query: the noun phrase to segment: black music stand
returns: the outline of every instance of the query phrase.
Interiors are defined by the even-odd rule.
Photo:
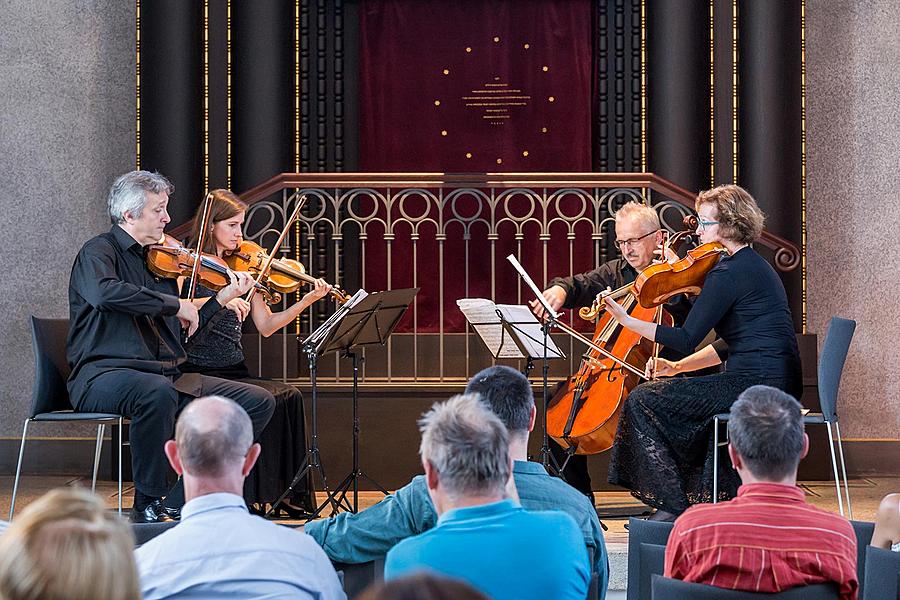
[[[549,448],[549,437],[547,431],[547,412],[549,397],[547,393],[548,361],[567,358],[563,352],[547,334],[547,327],[541,324],[525,305],[496,305],[488,300],[457,302],[462,312],[487,348],[495,359],[527,359],[525,371],[526,378],[534,365],[534,359],[541,359],[544,365],[543,378],[544,399],[542,413],[542,446],[540,451],[542,464],[548,471],[563,478],[561,470]]]
[[[335,510],[344,509],[354,513],[358,512],[359,479],[363,478],[367,480],[383,493],[388,494],[386,489],[360,469],[359,460],[359,440],[360,428],[358,410],[358,376],[361,359],[353,349],[362,346],[378,344],[383,346],[418,293],[419,288],[408,288],[374,293],[367,296],[344,315],[336,328],[331,330],[322,343],[322,354],[338,351],[342,357],[351,358],[353,367],[352,405],[353,427],[352,470],[338,485],[330,495],[331,503],[335,506]],[[349,506],[347,495],[352,487],[353,493],[353,505]],[[318,514],[330,500],[326,499],[313,516]]]

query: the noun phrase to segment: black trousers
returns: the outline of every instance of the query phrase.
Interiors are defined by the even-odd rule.
[[[251,419],[255,440],[265,427],[273,413],[275,402],[271,392],[257,386],[198,374],[190,374],[176,380],[167,376],[126,369],[114,369],[96,377],[79,401],[78,410],[121,414],[131,419],[130,436],[133,476],[136,489],[147,496],[162,497],[168,490],[167,477],[169,466],[163,450],[165,442],[173,437],[176,417],[185,406],[196,397],[214,395],[230,398],[243,407]],[[184,385],[184,378],[191,379],[191,385]]]

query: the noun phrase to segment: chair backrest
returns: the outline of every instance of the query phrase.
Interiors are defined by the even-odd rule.
[[[857,545],[857,577],[859,584],[859,598],[863,598],[866,549],[871,542],[872,537],[874,530],[874,523],[870,522],[850,520],[850,522],[855,532]]]
[[[859,596],[864,600],[881,600],[898,598],[898,574],[900,574],[900,553],[867,545],[864,576],[865,584],[864,596]]]
[[[640,581],[638,587],[640,599],[649,599],[652,595],[652,579],[653,575],[660,576],[664,575],[665,559],[665,553],[666,547],[662,545],[641,543],[639,549],[640,575]]]
[[[648,544],[665,546],[675,523],[629,518],[628,565],[627,589],[626,594],[628,600],[638,600],[640,596],[642,578],[640,557],[641,544]]]
[[[761,600],[765,599],[782,600],[837,600],[839,596],[837,585],[830,583],[796,587],[777,593],[761,593],[732,590],[701,584],[666,578],[655,574],[652,579],[652,598],[656,600],[660,599],[669,600]]]
[[[29,416],[61,410],[72,410],[67,390],[66,381],[70,372],[66,355],[66,347],[68,332],[69,319],[48,319],[30,316],[33,349],[35,360],[35,377],[33,389],[31,414]]]
[[[818,363],[818,393],[822,412],[826,421],[833,422],[837,419],[836,412],[839,384],[851,341],[856,327],[856,321],[832,316]]]
[[[135,537],[136,542],[136,546],[141,546],[165,531],[177,525],[179,521],[167,521],[169,522],[149,523],[132,523],[132,531]]]

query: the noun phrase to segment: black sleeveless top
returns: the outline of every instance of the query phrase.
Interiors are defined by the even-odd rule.
[[[247,370],[244,364],[244,355],[241,343],[242,325],[233,311],[224,307],[197,336],[187,351],[187,360],[180,369],[184,372],[201,372],[212,375],[217,371]],[[198,298],[215,296],[216,292],[198,284],[194,294]],[[190,284],[190,278],[186,278],[181,294],[186,297]]]

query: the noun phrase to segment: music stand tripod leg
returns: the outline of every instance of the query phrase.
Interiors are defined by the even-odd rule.
[[[348,349],[344,353],[344,357],[351,357],[353,368],[352,405],[353,433],[352,452],[353,465],[352,470],[341,482],[334,492],[336,496],[340,493],[339,502],[348,502],[347,497],[351,487],[353,499],[351,511],[355,513],[358,512],[359,480],[365,478],[384,494],[388,494],[387,490],[381,485],[363,472],[360,468],[360,454],[359,447],[360,425],[358,405],[358,383],[360,358],[358,354]]]
[[[318,445],[317,422],[317,364],[315,347],[304,346],[309,362],[311,389],[311,442],[307,450],[304,460],[287,489],[279,496],[266,513],[267,518],[271,516],[279,505],[293,492],[295,488],[311,470],[317,471],[322,481],[323,489],[327,496],[324,502],[317,507],[307,520],[315,519],[327,505],[331,504],[333,511],[337,513],[337,507],[332,496],[328,491],[328,487],[323,465],[321,463]],[[312,498],[315,502],[315,494]]]

